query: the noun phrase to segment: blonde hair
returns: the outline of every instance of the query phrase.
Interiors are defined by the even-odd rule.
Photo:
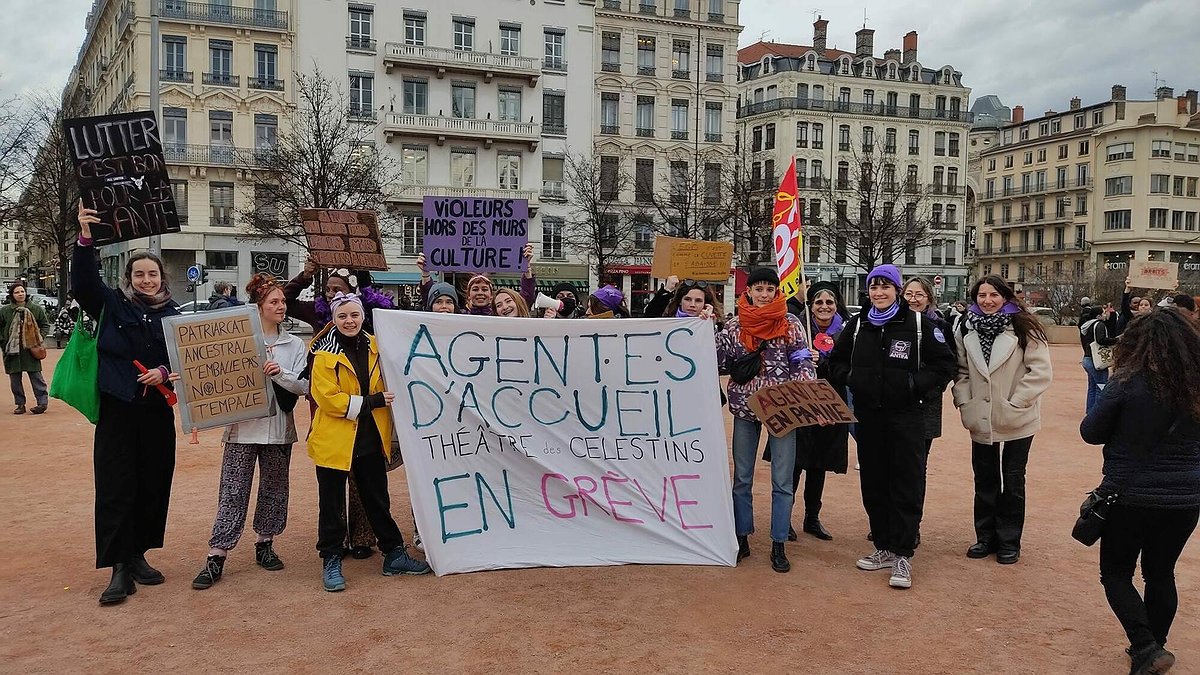
[[[516,291],[512,289],[503,287],[495,288],[492,303],[493,312],[496,310],[496,298],[502,294],[511,298],[514,302],[516,306],[516,317],[526,318],[530,317],[530,311],[527,303],[521,295]]]

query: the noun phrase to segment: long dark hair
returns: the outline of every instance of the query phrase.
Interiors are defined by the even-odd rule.
[[[126,283],[131,283],[132,273],[134,263],[141,260],[146,259],[152,260],[158,267],[160,274],[160,288],[168,287],[170,279],[166,271],[165,266],[161,258],[157,255],[147,250],[141,250],[132,254],[127,261],[124,270],[124,279]]]
[[[1125,378],[1140,372],[1148,378],[1151,390],[1158,401],[1165,406],[1200,420],[1200,392],[1195,388],[1200,379],[1200,331],[1192,320],[1181,311],[1169,309],[1155,309],[1148,314],[1137,316],[1128,324],[1114,350],[1114,378]]]
[[[1048,340],[1045,332],[1037,318],[1028,311],[1023,301],[1017,297],[1011,287],[1000,277],[996,275],[987,275],[976,281],[970,291],[970,298],[973,303],[977,303],[978,292],[982,285],[986,284],[992,286],[1006,301],[1019,307],[1022,311],[1010,316],[1014,330],[1018,338],[1020,348],[1024,350],[1031,338],[1046,344]]]
[[[688,286],[686,282],[681,281],[675,291],[665,311],[663,316],[668,317],[675,317],[683,298],[691,291],[697,289],[701,290],[705,298],[705,303],[711,305],[714,309],[714,316],[723,317],[724,313],[722,304],[717,298],[714,288],[712,284],[707,284],[701,287],[694,283]]]

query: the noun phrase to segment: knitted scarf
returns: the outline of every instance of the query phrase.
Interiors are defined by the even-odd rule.
[[[897,301],[892,304],[887,310],[878,310],[873,304],[868,312],[867,317],[868,321],[873,325],[877,326],[882,326],[893,318],[898,314],[901,304]]]
[[[677,309],[675,315],[676,318],[691,318],[691,316],[681,309]]]
[[[157,311],[168,305],[172,299],[170,289],[165,283],[161,285],[159,291],[153,295],[146,295],[135,289],[127,282],[122,280],[120,284],[120,288],[126,298],[151,310]]]
[[[1003,332],[1011,322],[1011,315],[1002,311],[992,314],[987,314],[971,312],[970,317],[970,325],[978,334],[982,351],[986,362],[990,364],[990,358],[995,338]]]
[[[760,342],[787,335],[790,329],[786,301],[782,293],[777,292],[775,298],[764,306],[755,306],[750,302],[747,294],[741,295],[738,300],[739,336],[741,342],[748,351],[757,350]]]

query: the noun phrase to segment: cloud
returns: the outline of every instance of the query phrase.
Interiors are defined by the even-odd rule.
[[[59,93],[65,84],[85,35],[84,20],[91,7],[91,0],[9,0],[5,4],[5,18],[0,24],[0,98],[46,91]]]

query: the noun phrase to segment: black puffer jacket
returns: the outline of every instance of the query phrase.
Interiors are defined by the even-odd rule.
[[[1100,399],[1080,424],[1080,432],[1084,442],[1095,445],[1103,444],[1103,486],[1119,491],[1119,503],[1130,506],[1157,508],[1182,508],[1200,506],[1200,423],[1166,408],[1154,398],[1147,376],[1139,373],[1112,379],[1104,389]]]
[[[928,397],[939,396],[956,374],[957,364],[944,332],[923,316],[921,345],[917,348],[917,315],[902,301],[896,316],[882,326],[875,326],[866,319],[866,310],[848,321],[838,337],[829,358],[829,375],[834,386],[847,385],[854,398],[855,410],[906,409],[916,406]]]

